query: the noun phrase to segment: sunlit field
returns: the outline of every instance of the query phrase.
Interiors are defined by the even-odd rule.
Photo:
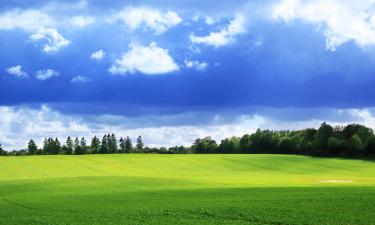
[[[371,161],[339,159],[316,158],[301,156],[273,155],[163,155],[127,154],[123,155],[48,156],[0,157],[0,224],[165,224],[375,224],[375,163]]]

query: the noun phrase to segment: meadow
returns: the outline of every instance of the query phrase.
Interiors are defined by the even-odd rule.
[[[304,156],[284,155],[224,155],[220,154],[202,155],[110,154],[112,155],[86,155],[76,156],[72,155],[0,157],[0,225],[47,224],[205,224],[375,224],[375,163],[371,161],[348,159],[316,158]]]

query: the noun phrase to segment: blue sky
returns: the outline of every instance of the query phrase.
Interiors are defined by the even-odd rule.
[[[70,135],[91,137],[109,132],[132,136],[143,135],[150,146],[169,146],[177,144],[189,144],[197,137],[209,135],[218,140],[224,137],[252,132],[258,128],[283,129],[294,129],[317,126],[323,121],[339,124],[354,122],[363,123],[375,129],[374,107],[375,81],[375,5],[372,1],[336,0],[300,1],[296,0],[182,1],[120,1],[89,0],[85,1],[30,1],[14,0],[0,3],[0,142],[8,149],[24,147],[28,138],[33,138],[40,142],[46,136],[65,138]]]

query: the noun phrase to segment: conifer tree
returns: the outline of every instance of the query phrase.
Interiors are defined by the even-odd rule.
[[[107,154],[108,152],[108,139],[107,135],[104,135],[102,139],[101,144],[100,153],[103,154]]]
[[[125,140],[125,151],[128,153],[132,151],[133,149],[133,147],[131,139],[130,139],[128,135],[127,138]]]
[[[138,150],[142,150],[144,146],[144,145],[143,141],[142,136],[138,136],[137,141],[136,147]]]
[[[96,153],[100,153],[100,141],[95,135],[92,139],[90,149],[91,153],[95,154]]]
[[[119,151],[122,153],[126,152],[126,149],[125,140],[121,137],[119,141]]]
[[[48,142],[46,137],[43,142],[43,146],[42,150],[44,154],[47,154],[48,152]]]
[[[73,141],[69,135],[66,141],[66,146],[64,146],[65,148],[65,154],[69,155],[73,154],[73,146],[74,148],[73,143]]]
[[[38,148],[33,139],[31,139],[28,144],[28,151],[30,155],[32,155],[36,154],[36,153],[38,149]],[[1,148],[0,150],[1,152]]]
[[[118,149],[117,138],[116,140],[115,134],[109,134],[107,135],[108,147],[109,153],[116,153]]]
[[[54,142],[53,143],[53,149],[54,147],[53,152],[55,154],[60,154],[61,152],[61,144],[59,140],[57,139],[59,138],[55,138]]]
[[[74,143],[74,154],[77,155],[81,155],[82,153],[82,146],[81,148],[80,142],[78,138],[79,137],[76,137]]]
[[[84,137],[82,137],[80,142],[81,150],[82,154],[87,154],[87,145],[86,141]]]

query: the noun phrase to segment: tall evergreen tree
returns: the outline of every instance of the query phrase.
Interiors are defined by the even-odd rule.
[[[84,137],[82,137],[80,143],[82,154],[87,154],[87,145],[86,141]]]
[[[100,153],[103,154],[107,154],[109,152],[108,149],[108,139],[107,135],[104,135],[102,139],[101,144]]]
[[[61,145],[58,139],[56,138],[54,139],[50,137],[45,139],[43,143],[43,150],[44,154],[47,154],[52,155],[60,153],[61,149]]]
[[[138,150],[142,150],[144,147],[144,145],[143,140],[141,135],[139,136],[138,136],[137,140],[136,147]]]
[[[125,140],[121,137],[119,141],[119,151],[122,153],[126,152],[126,149]]]
[[[131,139],[130,139],[128,135],[125,140],[125,151],[128,153],[132,151],[133,149],[133,147]]]
[[[54,142],[53,143],[54,147],[53,145],[54,149],[53,153],[54,151],[54,154],[60,154],[61,152],[61,144],[59,140],[57,139],[59,138],[55,138]]]
[[[48,142],[46,137],[43,142],[43,147],[42,148],[43,154],[47,154],[48,152]]]
[[[73,141],[69,135],[66,141],[66,145],[64,147],[64,151],[65,149],[64,153],[68,155],[69,155],[73,154],[74,146]]]
[[[28,151],[30,155],[33,155],[37,153],[38,149],[38,148],[33,139],[31,139],[28,143]]]
[[[77,136],[74,141],[74,154],[77,155],[81,155],[82,153],[82,148],[80,144],[80,142]]]
[[[118,151],[118,147],[117,140],[115,134],[109,134],[107,135],[108,147],[109,153],[116,153]]]
[[[49,154],[53,154],[54,152],[54,148],[53,150],[54,143],[52,142],[54,142],[52,138],[51,137],[47,139],[47,153]]]
[[[95,136],[94,136],[91,141],[91,144],[90,149],[91,153],[96,154],[96,153],[100,153],[100,140]]]

